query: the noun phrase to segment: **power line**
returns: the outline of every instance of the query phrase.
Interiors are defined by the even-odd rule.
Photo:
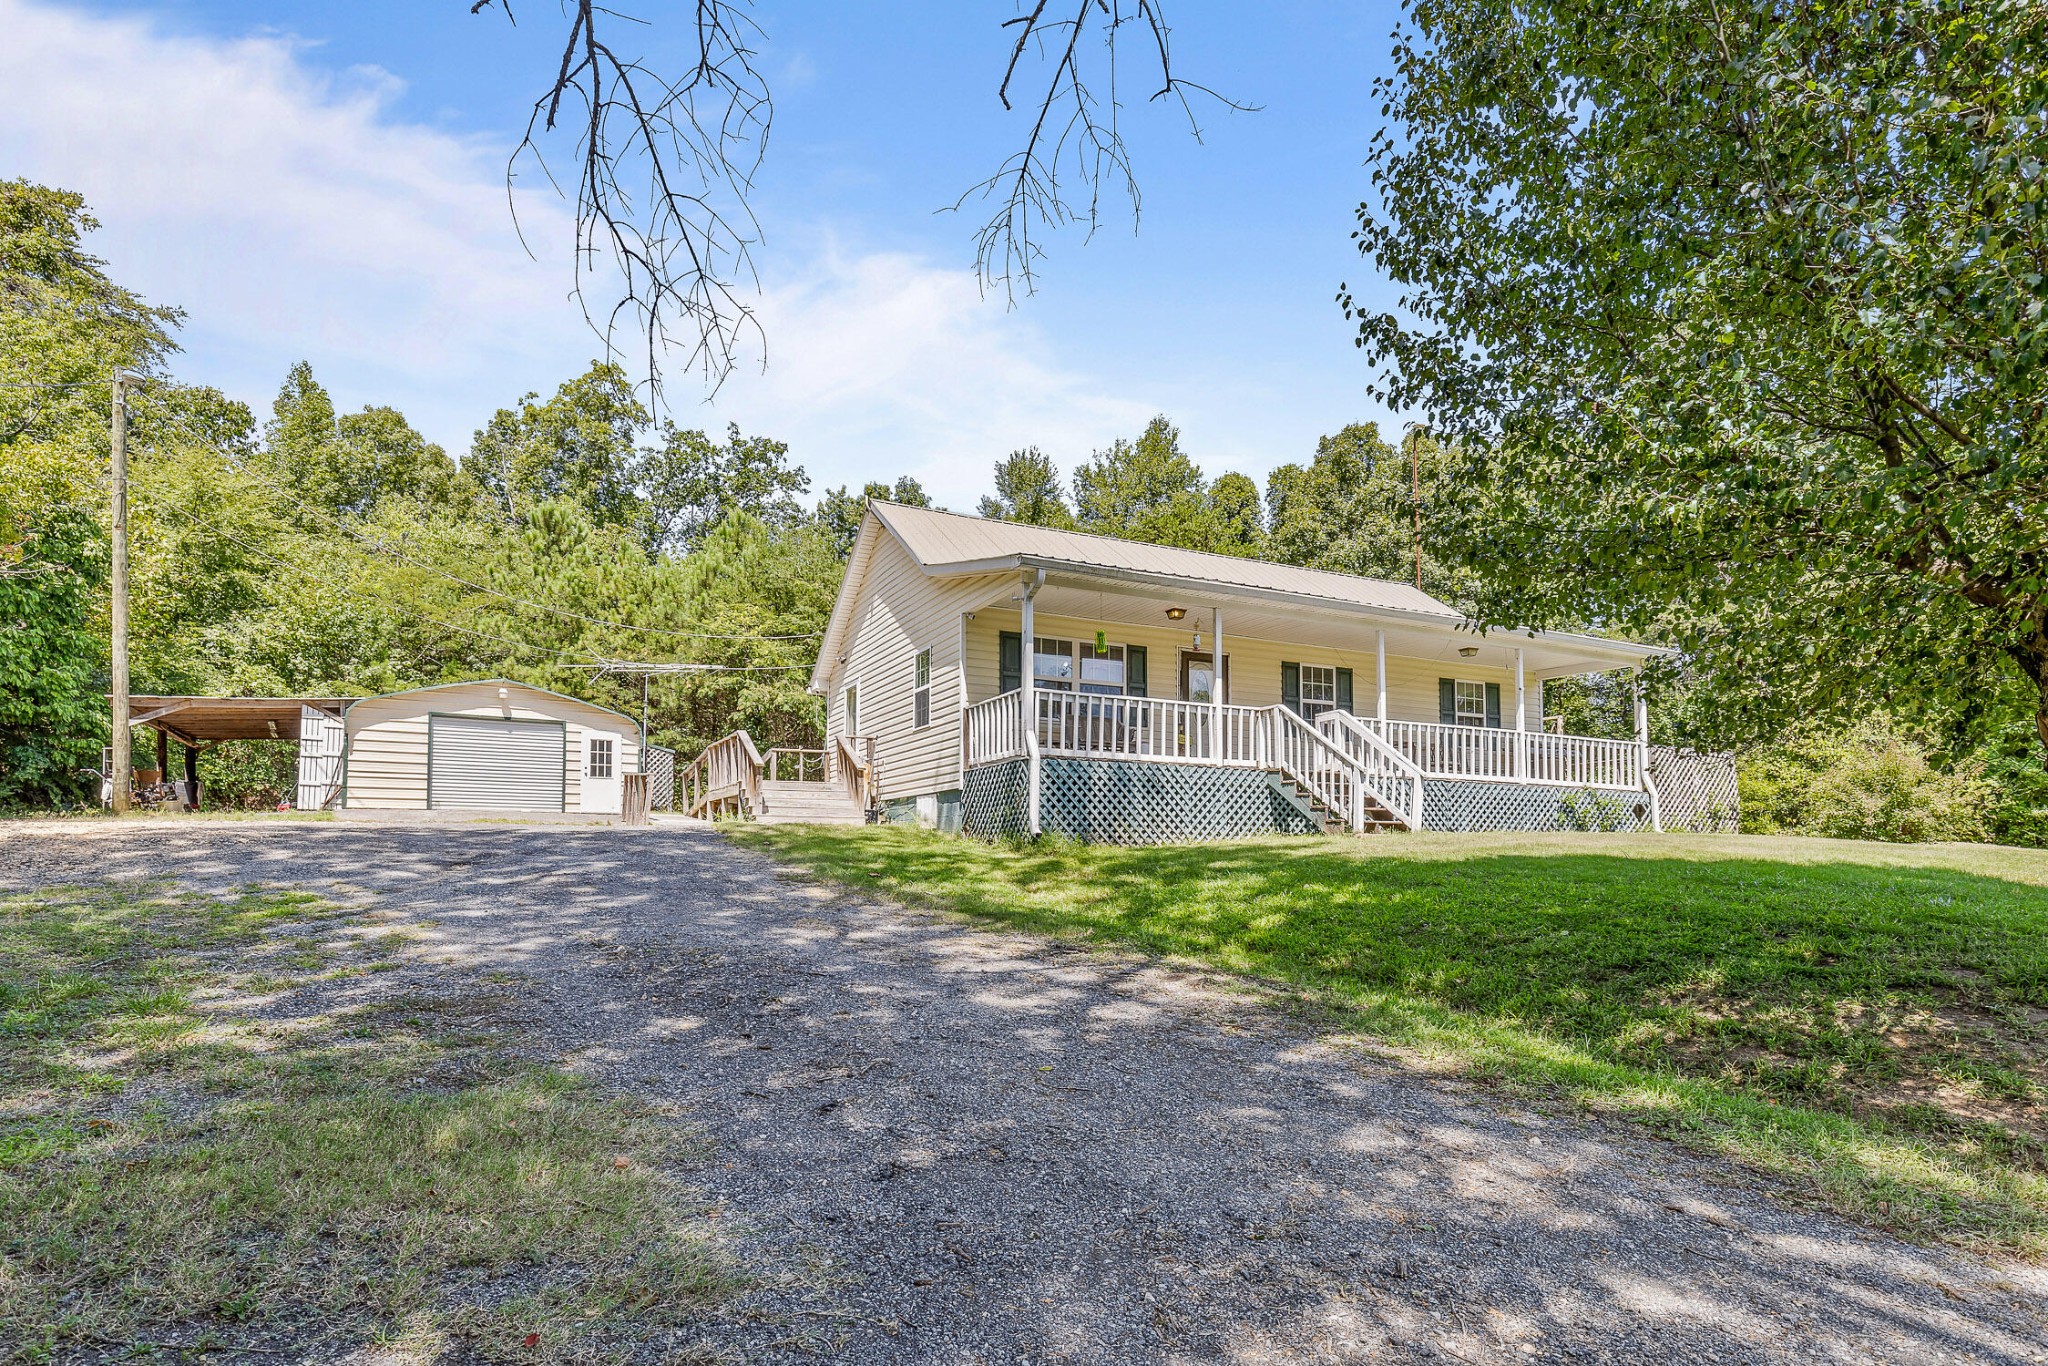
[[[666,636],[735,642],[810,640],[822,638],[823,632],[776,634],[730,634],[638,625],[596,618],[547,604],[534,602],[470,580],[404,554],[382,541],[364,537],[357,528],[352,528],[326,509],[319,508],[280,486],[245,463],[237,467],[275,493],[328,522],[338,531],[368,548],[477,591],[486,593],[524,607],[607,628]],[[173,417],[172,424],[190,436],[201,436]]]

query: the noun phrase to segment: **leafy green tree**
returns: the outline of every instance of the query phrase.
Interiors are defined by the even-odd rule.
[[[0,571],[0,808],[94,800],[93,781],[84,771],[97,768],[110,723],[101,693],[105,654],[98,638],[83,627],[93,618],[92,600],[105,578],[106,550],[100,528],[82,511],[66,510],[42,516],[32,530],[14,519],[0,518],[0,534],[19,554]]]
[[[830,490],[820,502],[815,521],[841,560],[852,550],[868,500],[883,500],[916,507],[932,507],[932,502],[919,481],[909,475],[899,476],[893,485],[877,481],[866,484],[859,495],[852,494],[846,487]]]
[[[562,385],[547,403],[537,402],[538,394],[527,394],[516,408],[501,409],[475,436],[462,468],[506,518],[522,522],[534,506],[559,497],[573,500],[601,525],[635,525],[644,515],[637,436],[650,420],[624,371],[615,364],[596,363],[583,375]]]
[[[663,422],[661,445],[648,453],[637,471],[647,499],[650,547],[681,555],[693,550],[721,519],[740,509],[773,525],[793,525],[805,515],[798,500],[809,489],[809,476],[788,461],[788,444],[762,436],[743,437],[737,424],[729,424],[725,444],[716,446],[704,433]]]
[[[1237,472],[1226,472],[1215,480],[1207,493],[1213,517],[1214,539],[1208,548],[1219,552],[1249,556],[1262,553],[1264,538],[1261,498],[1257,483],[1247,476]]]
[[[1065,500],[1061,479],[1053,460],[1035,446],[1015,450],[994,465],[995,496],[982,498],[977,511],[984,518],[1065,529],[1074,528],[1075,519]]]
[[[1376,394],[1465,444],[1460,503],[1442,520],[1458,555],[1486,567],[1489,618],[1673,625],[1731,734],[1780,726],[1790,717],[1867,709],[1877,698],[1981,689],[1993,653],[2009,657],[2033,684],[2037,740],[2048,742],[2048,445],[2040,407],[2048,327],[2043,317],[2048,10],[2011,0],[1967,4],[1731,6],[1697,0],[1619,8],[1578,1],[1443,0],[1414,8],[1380,92],[1390,118],[1370,157],[1376,199],[1360,209],[1360,250],[1400,287],[1398,315],[1340,294],[1381,374]]]
[[[1439,507],[1455,496],[1452,453],[1422,429],[1410,429],[1398,451],[1383,441],[1375,424],[1356,422],[1320,439],[1310,465],[1287,464],[1268,475],[1267,498],[1270,526],[1265,545],[1267,557],[1287,563],[1408,583],[1416,582],[1417,513],[1421,515],[1421,584],[1425,591],[1463,607],[1473,594],[1472,575],[1445,560],[1435,549]]]
[[[1241,477],[1224,476],[1212,488],[1197,465],[1180,449],[1179,432],[1164,415],[1154,418],[1135,441],[1119,439],[1076,469],[1073,479],[1075,522],[1082,531],[1187,548],[1233,554],[1255,554],[1260,536],[1256,486]]]

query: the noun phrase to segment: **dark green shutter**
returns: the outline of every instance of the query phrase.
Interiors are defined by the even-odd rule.
[[[1457,724],[1456,701],[1456,687],[1454,679],[1440,677],[1439,689],[1440,724],[1453,725]]]
[[[1501,689],[1499,684],[1490,682],[1485,684],[1485,702],[1486,726],[1493,728],[1500,728],[1502,723],[1501,712]]]
[[[1001,632],[999,638],[999,694],[1021,689],[1023,658],[1021,633]]]
[[[1283,705],[1300,714],[1301,707],[1300,664],[1292,662],[1282,662],[1281,667],[1281,688]]]
[[[1354,713],[1353,671],[1348,668],[1338,668],[1335,672],[1336,708],[1347,713]]]
[[[1126,692],[1130,697],[1148,697],[1148,659],[1146,647],[1128,644],[1125,648],[1126,680]]]

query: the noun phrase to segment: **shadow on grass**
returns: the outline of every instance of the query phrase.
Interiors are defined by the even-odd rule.
[[[68,1345],[221,1350],[265,1332],[310,1348],[408,1338],[416,1355],[435,1355],[449,1339],[483,1339],[495,1348],[525,1343],[523,1359],[580,1358],[627,1312],[638,1330],[674,1321],[728,1293],[734,1280],[669,1170],[696,1154],[687,1133],[648,1105],[602,1098],[562,1072],[510,1066],[489,1048],[490,999],[396,999],[352,1006],[345,990],[371,940],[350,942],[334,909],[307,895],[254,889],[216,899],[145,884],[85,891],[52,890],[0,901],[0,956],[12,966],[0,989],[0,1338],[14,1347],[0,1359],[40,1360]]]
[[[1428,842],[1265,841],[1212,846],[1117,849],[1056,843],[990,846],[916,832],[777,827],[740,835],[821,877],[1035,931],[1084,937],[1267,980],[1359,1029],[1481,1074],[1563,1089],[1588,1107],[1649,1122],[1819,1188],[1836,1207],[1897,1228],[2041,1251],[2048,1231],[2048,1086],[2048,891],[2027,882],[1984,876],[1890,851],[1867,863],[1841,845],[1765,859],[1643,845],[1623,854],[1515,840]]]

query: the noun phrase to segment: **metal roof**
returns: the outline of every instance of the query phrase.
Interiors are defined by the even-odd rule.
[[[1016,565],[1055,563],[1078,569],[1115,570],[1187,580],[1191,584],[1224,585],[1326,600],[1334,604],[1437,616],[1452,624],[1463,619],[1460,613],[1417,588],[1402,583],[1146,543],[1093,534],[1005,522],[875,500],[869,506],[929,574],[984,572]]]
[[[302,705],[336,715],[353,699],[332,697],[261,698],[154,695],[129,695],[131,725],[149,725],[186,743],[211,742],[233,739],[299,739]]]

